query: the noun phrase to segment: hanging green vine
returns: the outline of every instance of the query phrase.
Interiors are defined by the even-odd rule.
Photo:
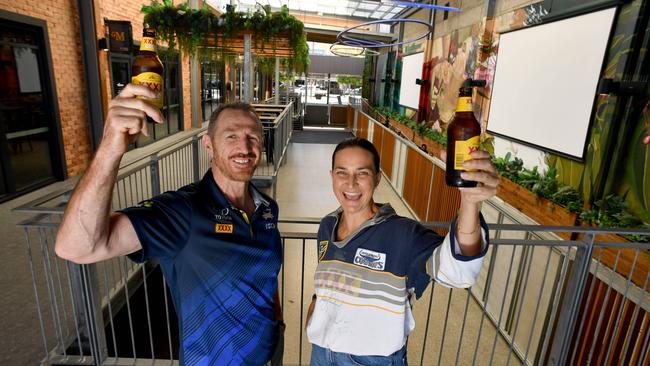
[[[300,74],[307,71],[309,63],[308,47],[304,30],[304,24],[290,14],[287,6],[283,5],[279,11],[273,13],[270,6],[264,6],[252,12],[237,12],[235,6],[228,5],[224,14],[218,16],[212,13],[204,2],[202,9],[191,9],[187,3],[174,5],[171,0],[165,0],[161,3],[157,0],[152,0],[151,5],[142,5],[141,12],[145,14],[144,23],[155,29],[159,38],[167,43],[171,50],[177,45],[180,50],[186,53],[195,55],[201,53],[206,54],[210,57],[217,57],[219,51],[223,54],[228,52],[228,50],[207,50],[202,47],[206,39],[211,37],[223,40],[234,36],[241,31],[251,32],[256,46],[261,42],[263,47],[270,43],[271,49],[275,49],[274,40],[278,38],[288,38],[289,46],[293,51],[293,56],[286,59],[285,64],[288,69]]]

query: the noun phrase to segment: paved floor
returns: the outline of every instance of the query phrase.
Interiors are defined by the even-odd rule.
[[[10,213],[11,209],[46,193],[71,186],[72,182],[62,182],[4,204],[0,205],[0,228],[2,235],[0,250],[3,274],[0,278],[0,312],[0,365],[35,365],[43,358],[45,351],[40,333],[30,269],[23,231],[15,225],[29,216],[22,214]],[[467,298],[467,292],[456,291],[451,292],[440,286],[434,286],[433,304],[423,365],[438,364],[438,356],[442,355],[440,364],[472,364],[476,339],[480,339],[478,364],[488,364],[490,351],[497,347],[493,364],[505,364],[508,353],[500,337],[495,337],[494,329],[486,318],[479,338],[477,325],[481,320],[481,313],[473,300]],[[276,197],[279,204],[281,218],[309,217],[318,219],[335,209],[338,205],[332,192],[329,174],[331,154],[335,146],[331,144],[308,144],[296,143],[290,145],[287,161],[280,171]],[[294,319],[288,325],[286,337],[285,364],[308,363],[310,348],[302,329],[303,320],[299,322],[301,306],[304,312],[310,299],[313,287],[312,276],[316,264],[315,243],[288,240],[286,245],[283,283],[286,319]],[[412,364],[419,364],[423,345],[428,305],[432,286],[414,308],[417,325],[416,330],[409,342],[409,357]],[[409,209],[403,205],[389,184],[383,180],[376,192],[375,198],[376,202],[390,202],[399,214],[410,217]],[[310,225],[282,224],[279,228],[283,231],[315,232],[316,226]],[[513,356],[510,364],[519,364],[518,360]],[[440,331],[446,321],[448,332]],[[448,306],[452,315],[446,318]],[[37,283],[44,292],[44,283]],[[39,250],[39,245],[35,245],[33,250]],[[41,265],[37,260],[37,271]],[[303,299],[299,297],[303,288]],[[444,347],[441,354],[441,343]]]

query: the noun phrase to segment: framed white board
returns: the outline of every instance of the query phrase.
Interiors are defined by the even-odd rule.
[[[405,56],[402,59],[402,71],[400,79],[400,87],[399,104],[417,110],[419,106],[420,85],[416,84],[416,79],[421,79],[424,59],[424,52],[414,54]]]
[[[601,72],[615,14],[615,8],[603,10],[501,34],[499,40],[498,52],[490,105],[487,129],[490,133],[578,160],[583,160],[597,87]]]

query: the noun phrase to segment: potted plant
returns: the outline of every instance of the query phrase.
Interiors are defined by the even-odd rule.
[[[502,158],[496,158],[492,161],[502,177],[496,195],[541,225],[575,226],[582,203],[579,193],[572,187],[566,186],[560,187],[556,177],[557,173],[555,168],[551,167],[543,175],[539,172],[537,166],[530,170],[524,168],[522,160],[509,154]],[[571,238],[571,233],[563,233],[559,232],[555,234],[567,240]]]
[[[144,23],[156,30],[159,38],[167,42],[171,50],[177,45],[182,51],[192,55],[200,53],[207,58],[223,57],[224,54],[240,53],[243,46],[243,34],[248,33],[252,35],[255,54],[259,56],[277,56],[286,57],[288,70],[298,73],[306,72],[309,62],[308,48],[303,23],[289,14],[288,9],[285,5],[277,12],[271,12],[270,6],[261,7],[251,13],[237,12],[234,6],[227,6],[225,13],[219,16],[212,13],[205,4],[201,9],[191,9],[187,3],[174,5],[171,0],[165,0],[161,3],[153,0],[150,5],[142,5],[141,12],[145,14]]]
[[[611,194],[593,203],[593,207],[585,210],[580,215],[580,222],[586,226],[617,228],[639,228],[650,229],[650,225],[644,223],[637,217],[628,211],[627,205],[623,197]],[[631,276],[634,283],[639,286],[643,286],[650,267],[650,260],[647,250],[643,250],[637,255],[637,249],[619,249],[607,247],[594,252],[594,258],[600,259],[602,263],[625,277]],[[646,243],[650,243],[650,236],[634,235],[598,234],[596,240],[602,242],[625,242],[629,241]],[[634,272],[630,273],[634,264]]]

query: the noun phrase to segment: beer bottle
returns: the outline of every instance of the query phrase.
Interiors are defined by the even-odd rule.
[[[479,149],[481,128],[473,113],[472,94],[472,87],[477,86],[484,85],[485,81],[475,81],[471,79],[467,79],[461,86],[455,115],[447,130],[447,148],[446,171],[446,184],[450,186],[461,187],[476,187],[477,181],[471,181],[461,178],[461,173],[468,170],[463,167],[464,162],[471,159],[470,153]]]
[[[156,34],[155,29],[146,27],[143,30],[143,35],[139,52],[134,61],[131,68],[132,76],[131,83],[133,84],[146,86],[157,94],[154,99],[146,98],[147,102],[160,109],[163,105],[163,66],[156,52],[156,44],[155,40]]]

